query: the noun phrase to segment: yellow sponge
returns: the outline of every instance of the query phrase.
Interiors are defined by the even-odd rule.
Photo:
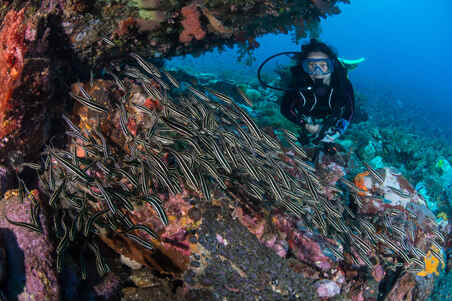
[[[439,273],[438,268],[440,261],[440,259],[435,256],[431,251],[432,249],[436,254],[441,254],[441,250],[434,246],[431,246],[431,250],[429,250],[424,258],[425,266],[424,270],[420,272],[417,273],[418,276],[426,276],[435,273],[438,277]],[[444,269],[445,268],[445,264],[443,262],[442,268]]]

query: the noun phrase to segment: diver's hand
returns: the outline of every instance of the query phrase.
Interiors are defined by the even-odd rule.
[[[336,132],[335,134],[331,135],[326,135],[321,141],[321,142],[330,143],[334,142],[340,135],[340,133]]]
[[[317,125],[311,124],[306,124],[305,127],[308,132],[312,134],[315,134],[319,132],[320,130],[320,126],[318,123]]]

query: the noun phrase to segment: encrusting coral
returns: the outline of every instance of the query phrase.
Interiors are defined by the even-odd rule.
[[[189,5],[185,6],[181,9],[182,19],[181,23],[183,27],[183,31],[179,34],[179,41],[183,43],[189,43],[194,37],[196,40],[200,40],[205,37],[206,33],[202,28],[199,20],[200,14],[196,5],[194,3]]]
[[[0,31],[0,86],[2,87],[0,90],[0,147],[2,144],[2,140],[16,128],[18,121],[11,117],[15,105],[10,103],[13,91],[18,86],[22,71],[24,67],[24,57],[27,50],[24,39],[25,25],[23,22],[24,18],[24,9],[19,12],[13,11],[9,11],[2,23]]]
[[[48,109],[47,104],[48,98],[51,93],[49,78],[50,69],[49,62],[46,58],[37,58],[31,57],[29,49],[29,39],[33,37],[31,26],[25,19],[25,9],[18,11],[11,10],[6,15],[0,26],[0,164],[4,164],[14,158],[28,157],[35,159],[45,141],[45,115]]]

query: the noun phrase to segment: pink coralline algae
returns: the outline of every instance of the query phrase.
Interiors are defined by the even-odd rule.
[[[251,212],[245,213],[244,209],[240,207],[236,207],[234,211],[234,216],[252,233],[257,237],[259,241],[269,248],[273,250],[281,257],[286,257],[288,249],[288,245],[287,240],[283,239],[286,235],[282,232],[278,235],[264,236],[265,227],[266,223],[262,216],[256,215]]]
[[[188,43],[192,41],[193,37],[197,40],[201,40],[205,37],[206,33],[202,28],[199,20],[200,14],[195,3],[190,5],[186,6],[181,9],[181,13],[183,17],[183,19],[181,22],[183,29],[179,36],[179,41],[183,43]]]
[[[324,271],[328,271],[332,267],[331,260],[327,256],[323,254],[321,245],[316,241],[314,237],[310,237],[304,233],[298,231],[294,231],[289,240],[289,245],[293,251],[296,257],[300,260],[307,263],[312,263],[316,265],[320,269]]]
[[[264,229],[265,221],[257,216],[253,216],[252,214],[246,214],[242,208],[239,207],[234,209],[234,216],[246,227],[247,227],[249,231],[255,235],[260,240],[264,232]]]
[[[299,230],[296,225],[287,215],[279,214],[274,214],[273,221],[280,234],[280,236],[286,239],[290,248],[296,257],[303,262],[316,266],[321,270],[326,271],[332,267],[333,263],[331,259],[325,254],[326,248],[330,248],[334,243],[330,240],[320,235]],[[338,245],[333,248],[339,249]]]
[[[273,235],[269,240],[264,241],[265,246],[275,251],[277,255],[283,258],[286,257],[288,250],[288,245],[286,241],[284,240],[278,240],[277,237],[278,239],[277,235]]]
[[[4,218],[0,219],[0,228],[8,229],[12,235],[3,232],[8,261],[10,263],[18,262],[17,266],[13,266],[9,272],[9,277],[7,281],[8,292],[17,296],[18,300],[59,300],[60,293],[55,269],[54,252],[53,244],[49,241],[49,235],[44,215],[40,213],[40,219],[44,236],[39,233],[30,231],[23,227],[12,225]],[[30,209],[30,204],[31,200],[28,198],[22,203],[17,196],[17,191],[7,191],[4,198],[0,203],[0,212],[4,212],[9,219],[15,221],[28,222],[31,220]],[[25,278],[24,286],[21,291],[13,291],[18,285],[24,285],[15,282],[20,281]],[[33,189],[32,193],[39,199],[37,191]],[[21,274],[25,271],[25,275]]]

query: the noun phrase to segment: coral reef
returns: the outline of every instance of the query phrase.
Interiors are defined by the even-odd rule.
[[[162,64],[156,58],[189,53],[198,54],[218,46],[240,45],[243,56],[249,55],[258,46],[255,37],[270,32],[286,32],[296,25],[296,38],[316,31],[319,18],[338,13],[336,1],[136,1],[125,4],[119,1],[49,1],[28,2],[26,9],[17,12],[27,1],[6,2],[0,9],[0,16],[4,18],[0,32],[0,81],[4,84],[0,91],[0,118],[3,123],[0,175],[1,190],[24,182],[15,180],[17,174],[40,190],[35,203],[28,193],[21,204],[21,190],[10,190],[2,202],[9,220],[27,221],[26,228],[45,233],[39,234],[1,220],[2,226],[16,233],[17,243],[24,253],[23,290],[8,292],[13,298],[27,295],[50,300],[64,293],[66,299],[85,299],[94,298],[134,300],[155,298],[173,300],[249,299],[257,294],[266,300],[336,298],[362,300],[403,298],[424,301],[430,293],[435,279],[443,276],[451,240],[447,217],[450,212],[446,185],[451,152],[435,140],[423,140],[387,123],[377,128],[373,120],[353,124],[340,142],[344,149],[333,156],[323,156],[314,165],[309,151],[289,144],[292,136],[274,128],[284,128],[296,133],[297,128],[278,115],[278,94],[262,88],[256,80],[222,80],[211,74],[190,75],[156,68]],[[40,163],[24,162],[36,158],[49,133],[55,137],[45,149]],[[5,245],[7,264],[19,259],[8,250],[15,244],[8,240]],[[44,251],[36,254],[28,246],[30,241]],[[135,53],[154,57],[155,66]],[[21,277],[17,276],[3,282],[5,288]],[[358,156],[370,164],[364,172]],[[113,251],[136,270],[130,271]],[[357,173],[356,185],[347,180]],[[96,270],[105,278],[92,276]],[[444,210],[440,219],[433,214]],[[124,57],[133,48],[134,55]],[[42,268],[33,270],[31,264]]]
[[[340,294],[349,297],[363,295],[375,297],[379,294],[401,294],[397,289],[413,291],[413,298],[423,299],[433,284],[430,275],[434,275],[435,260],[441,261],[442,235],[433,216],[412,186],[392,169],[375,170],[369,166],[355,186],[344,178],[347,171],[338,156],[324,156],[315,167],[310,161],[310,154],[292,142],[291,147],[285,148],[271,129],[263,129],[254,123],[246,108],[252,103],[242,91],[234,88],[235,96],[228,96],[210,87],[207,92],[177,80],[177,76],[155,66],[135,54],[130,54],[137,65],[122,64],[119,69],[107,71],[114,80],[98,79],[72,85],[70,94],[75,102],[72,114],[62,116],[67,125],[68,144],[64,150],[48,145],[43,155],[43,161],[35,167],[39,175],[39,188],[46,197],[44,205],[51,219],[51,232],[55,234],[57,267],[60,271],[65,257],[72,258],[73,249],[80,253],[80,275],[86,279],[86,259],[93,256],[99,275],[108,274],[109,280],[97,287],[96,292],[107,295],[119,280],[110,273],[113,266],[101,250],[98,238],[125,258],[181,281],[179,295],[187,299],[208,299],[214,296],[247,298],[251,295],[261,295],[267,299],[328,297]],[[425,275],[420,282],[424,287],[421,292],[416,292],[417,283],[397,277],[402,272],[406,275]],[[353,275],[359,271],[367,276],[357,280]],[[376,286],[382,282],[387,290],[380,291]],[[347,188],[335,187],[339,179]],[[287,142],[294,135],[285,131]],[[401,284],[390,285],[394,278]]]
[[[51,14],[58,17],[48,24],[53,32],[63,32],[67,36],[59,42],[69,43],[65,47],[74,51],[80,60],[96,67],[117,54],[118,50],[122,52],[134,51],[154,57],[161,56],[167,57],[192,53],[198,54],[219,47],[239,45],[248,51],[257,46],[255,38],[266,33],[288,32],[301,18],[303,22],[303,34],[318,23],[320,19],[340,12],[336,4],[347,1],[336,0],[316,2],[307,1],[237,1],[233,0],[223,1],[148,1],[144,0],[124,1],[97,0],[89,3],[83,0],[76,0],[68,2],[53,0],[46,1],[24,1],[20,4],[7,3],[0,9],[0,17],[4,16],[9,10],[23,7],[27,5],[26,16],[37,16],[35,23],[40,19],[45,19]],[[133,20],[133,24],[126,30],[117,31],[124,20]],[[101,41],[106,38],[112,42],[105,44]],[[98,42],[100,47],[93,48]]]

